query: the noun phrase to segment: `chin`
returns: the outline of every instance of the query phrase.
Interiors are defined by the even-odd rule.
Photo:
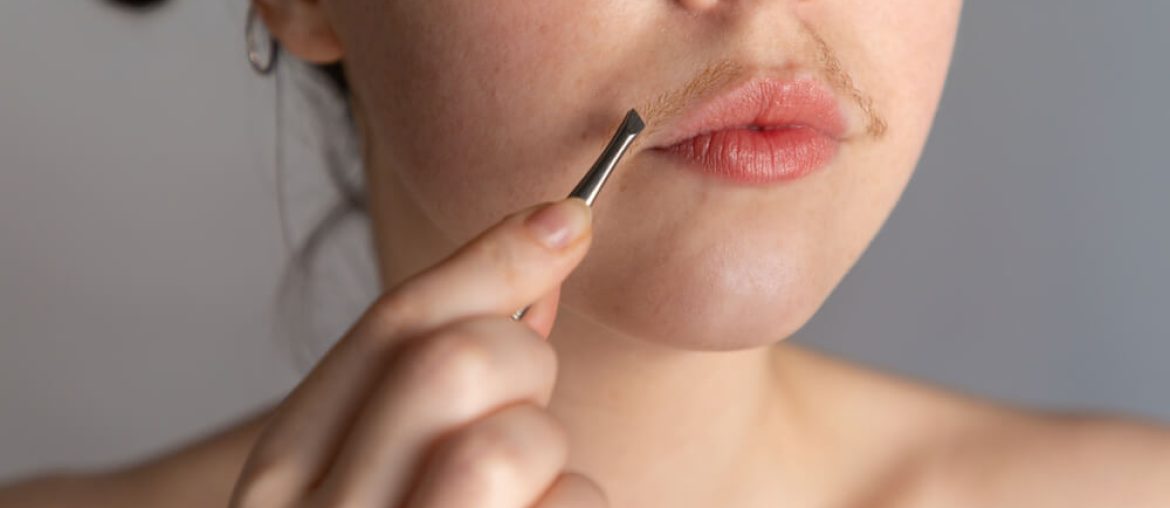
[[[682,350],[709,351],[740,350],[772,345],[790,337],[810,319],[827,297],[837,277],[829,277],[815,249],[805,248],[815,244],[798,234],[785,234],[774,229],[750,229],[704,228],[700,226],[681,231],[659,230],[653,241],[632,241],[639,227],[626,227],[627,234],[596,234],[589,255],[562,286],[561,305],[575,313],[631,339]]]

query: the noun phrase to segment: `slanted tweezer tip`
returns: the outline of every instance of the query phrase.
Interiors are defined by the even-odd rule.
[[[640,133],[645,128],[645,124],[642,118],[635,109],[630,109],[626,116],[626,122],[630,133]]]

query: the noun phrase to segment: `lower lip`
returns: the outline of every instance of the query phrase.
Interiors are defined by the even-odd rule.
[[[765,130],[756,130],[748,128],[728,129],[703,134],[657,150],[673,158],[682,160],[685,165],[711,175],[741,184],[766,185],[794,180],[808,175],[828,165],[839,150],[839,140],[811,127],[799,125]]]

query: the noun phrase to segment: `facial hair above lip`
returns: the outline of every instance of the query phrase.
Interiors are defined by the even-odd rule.
[[[643,137],[652,137],[666,121],[678,116],[692,104],[733,83],[747,79],[763,67],[728,58],[719,60],[703,68],[682,86],[660,94],[637,108],[650,126]],[[888,122],[876,111],[873,98],[857,89],[852,78],[827,42],[813,31],[806,23],[802,23],[803,30],[815,52],[805,59],[815,61],[815,65],[805,66],[816,70],[819,77],[839,94],[853,102],[866,118],[865,133],[874,139],[881,139],[888,129]]]

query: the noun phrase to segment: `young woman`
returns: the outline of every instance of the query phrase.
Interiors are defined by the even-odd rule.
[[[289,396],[254,418],[178,450],[126,469],[45,476],[0,492],[1,506],[470,507],[1170,507],[1170,432],[1151,424],[1105,416],[1044,414],[997,404],[848,364],[784,341],[812,315],[865,249],[891,211],[919,159],[944,84],[960,11],[960,0],[580,0],[572,2],[517,0],[255,0],[256,10],[288,54],[315,64],[342,63],[363,152],[369,209],[384,292]],[[634,107],[649,123],[591,211],[578,200],[555,200],[575,184],[627,109]],[[536,301],[521,322],[509,314]]]

